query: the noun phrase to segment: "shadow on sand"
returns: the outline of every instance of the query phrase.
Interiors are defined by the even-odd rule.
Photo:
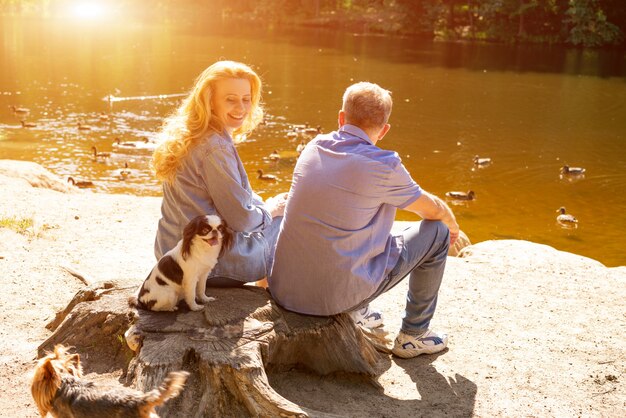
[[[270,383],[274,389],[284,397],[306,409],[314,417],[396,417],[439,416],[472,417],[477,390],[477,385],[464,376],[457,374],[452,377],[445,376],[439,372],[433,363],[441,355],[445,355],[446,351],[433,355],[425,355],[412,359],[399,359],[388,355],[383,357],[377,368],[381,374],[387,372],[394,364],[404,370],[404,375],[389,381],[389,376],[379,376],[378,381],[384,388],[377,387],[365,378],[353,375],[339,374],[324,376],[296,369],[284,372],[272,372],[268,375]]]

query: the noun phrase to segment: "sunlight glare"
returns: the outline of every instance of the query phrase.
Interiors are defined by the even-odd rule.
[[[77,1],[72,8],[72,13],[74,17],[81,19],[92,19],[101,18],[105,16],[107,11],[103,4],[97,1]]]

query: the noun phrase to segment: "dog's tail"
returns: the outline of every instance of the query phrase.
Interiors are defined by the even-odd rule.
[[[170,372],[164,380],[160,387],[145,394],[146,406],[151,407],[159,406],[165,403],[166,401],[179,395],[182,390],[189,375],[189,373],[185,371],[179,371],[177,372]]]

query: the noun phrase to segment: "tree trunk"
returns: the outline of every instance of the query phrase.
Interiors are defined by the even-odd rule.
[[[129,309],[127,300],[137,288],[119,288],[110,282],[100,286],[96,285],[78,293],[63,312],[53,322],[51,329],[63,322],[39,348],[40,355],[58,343],[72,345],[81,356],[87,371],[109,371],[116,368],[125,370],[126,384],[143,391],[154,389],[170,371],[188,370],[191,374],[181,395],[165,404],[158,412],[163,417],[264,416],[307,416],[309,412],[279,395],[269,385],[266,373],[267,369],[300,366],[321,374],[340,372],[358,373],[376,386],[374,368],[380,356],[375,348],[385,350],[387,341],[375,334],[365,333],[345,314],[328,317],[315,317],[296,314],[280,308],[262,288],[249,286],[233,289],[209,289],[208,294],[218,299],[206,304],[204,311],[156,312]],[[135,356],[128,362],[130,351],[121,337],[125,333],[128,344],[136,348]]]

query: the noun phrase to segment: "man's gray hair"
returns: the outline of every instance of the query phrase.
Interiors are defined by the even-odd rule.
[[[382,88],[376,84],[368,82],[359,82],[348,87],[343,96],[343,102],[342,109],[345,113],[345,123],[354,125],[366,130],[374,128],[380,128],[387,123],[392,109],[392,103],[391,92]]]

